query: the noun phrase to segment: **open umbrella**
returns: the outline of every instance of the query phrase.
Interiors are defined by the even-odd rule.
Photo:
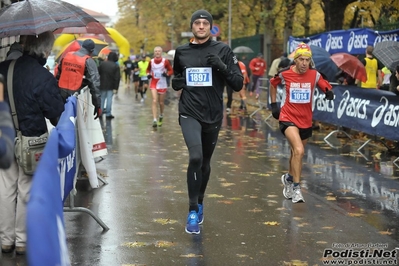
[[[55,34],[87,34],[85,33],[94,34],[109,34],[105,27],[99,22],[89,22],[86,26],[80,27],[68,27],[60,28],[54,31]]]
[[[80,8],[69,3],[57,0],[27,0],[14,3],[0,10],[0,38],[12,36],[25,35],[37,35],[46,31],[53,31],[59,28],[70,27],[78,27],[87,25],[90,22],[97,22],[97,20],[85,12]]]
[[[100,50],[98,55],[99,57],[104,56],[108,56],[111,51],[112,53],[112,50],[108,47],[110,46],[107,46],[105,47]]]
[[[77,27],[84,26],[90,22],[97,22],[97,20],[85,12],[80,8],[65,2],[57,0],[30,0],[28,1],[22,1],[14,3],[0,10],[0,38],[11,36],[26,35],[36,35],[46,31],[53,31],[58,28],[69,27]]]
[[[106,46],[100,50],[98,54],[98,57],[105,58],[109,55],[110,52],[114,52],[118,53],[118,49],[115,47]]]
[[[329,53],[323,48],[318,46],[312,45],[310,45],[310,46],[312,53],[312,59],[318,72],[319,72],[324,75],[325,78],[329,81],[336,81],[336,76],[338,72],[339,71],[337,66],[332,60]]]
[[[233,53],[254,53],[254,52],[250,47],[244,46],[239,46],[233,49]]]
[[[79,37],[84,38],[95,38],[100,40],[109,44],[113,43],[117,43],[116,42],[113,38],[111,38],[109,34],[86,34]]]
[[[356,57],[350,54],[346,53],[337,53],[330,56],[332,60],[337,66],[339,68],[354,78],[363,81],[361,82],[366,82],[367,80],[367,75],[366,70],[362,62]]]
[[[67,52],[79,50],[84,40],[89,38],[87,38],[78,38],[65,46],[59,51],[56,57],[56,61],[59,62]],[[95,48],[92,54],[92,56],[98,56],[99,52],[105,47],[108,46],[108,43],[102,41],[95,38],[90,38],[91,39],[93,40],[95,44]]]
[[[388,68],[392,71],[395,71],[396,66],[399,65],[399,42],[395,41],[384,41],[376,44],[373,51],[373,55],[379,60]]]

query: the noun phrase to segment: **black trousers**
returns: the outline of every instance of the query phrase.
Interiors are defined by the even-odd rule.
[[[179,123],[181,127],[183,136],[189,153],[189,162],[187,172],[187,180],[189,203],[189,211],[194,210],[198,212],[198,204],[202,204],[205,192],[210,175],[211,170],[210,163],[217,141],[222,121],[212,124],[202,123],[193,118],[188,116],[180,115],[179,118]]]

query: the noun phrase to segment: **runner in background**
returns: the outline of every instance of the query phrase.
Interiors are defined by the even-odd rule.
[[[130,94],[131,75],[132,71],[133,63],[131,59],[129,58],[123,62],[124,80],[125,78],[126,91],[124,91],[128,94]]]
[[[150,62],[148,66],[147,72],[151,75],[150,88],[152,99],[153,127],[162,126],[163,120],[164,102],[167,90],[167,77],[169,77],[173,74],[173,70],[171,65],[169,61],[162,57],[162,47],[158,46],[154,48],[154,58]],[[158,104],[160,109],[159,116],[159,120],[157,120],[158,112]]]
[[[149,61],[146,60],[146,56],[142,55],[140,57],[140,61],[138,62],[139,74],[139,79],[140,77],[139,84],[139,91],[141,95],[141,102],[144,102],[144,100],[146,97],[146,92],[148,88],[149,80],[149,78],[152,76],[148,74],[147,70],[149,65]]]
[[[131,77],[132,75],[133,84],[135,92],[135,99],[138,100],[139,86],[139,82],[140,80],[139,75],[138,58],[139,57],[135,57],[132,64],[132,70]]]
[[[243,82],[243,86],[241,90],[239,91],[240,99],[240,104],[239,111],[243,111],[245,112],[247,111],[246,98],[246,88],[248,84],[249,86],[250,80],[248,74],[248,72],[246,66],[242,61],[238,61],[240,69],[244,78]]]

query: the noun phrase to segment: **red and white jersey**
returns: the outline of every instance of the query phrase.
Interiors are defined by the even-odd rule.
[[[314,69],[310,69],[303,74],[296,73],[292,70],[293,66],[291,66],[288,70],[280,72],[279,75],[270,80],[271,85],[276,88],[278,84],[282,84],[284,86],[283,95],[283,99],[279,119],[279,121],[294,123],[298,128],[308,128],[312,127],[312,105],[314,90],[316,89],[316,85],[325,92],[327,89],[331,89],[332,87],[330,83],[324,79],[318,71]]]
[[[148,70],[152,77],[151,80],[150,84],[150,88],[155,89],[166,89],[167,87],[167,82],[166,77],[162,75],[165,73],[169,76],[173,73],[173,70],[169,62],[169,61],[164,58],[152,58],[150,62],[148,69]]]

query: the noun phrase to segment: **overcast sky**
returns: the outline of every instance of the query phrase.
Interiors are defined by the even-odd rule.
[[[63,0],[63,1],[71,3],[71,4],[79,6],[88,9],[105,14],[111,17],[115,16],[118,10],[117,1],[118,0]]]

